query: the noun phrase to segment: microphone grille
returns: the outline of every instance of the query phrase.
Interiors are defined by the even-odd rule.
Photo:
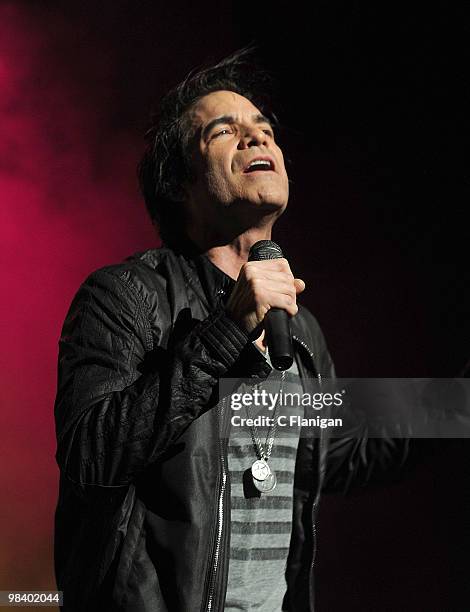
[[[253,244],[250,250],[249,254],[248,261],[257,261],[282,258],[283,254],[281,249],[278,244],[270,240],[261,240]]]

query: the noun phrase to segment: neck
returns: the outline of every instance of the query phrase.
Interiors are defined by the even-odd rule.
[[[271,240],[271,227],[264,227],[262,228],[252,228],[235,238],[229,243],[225,245],[211,247],[206,252],[206,254],[213,264],[233,279],[237,280],[242,265],[248,261],[248,257],[251,246],[260,240]]]

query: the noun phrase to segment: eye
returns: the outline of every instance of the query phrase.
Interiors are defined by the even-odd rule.
[[[268,128],[264,129],[263,130],[264,133],[272,138],[274,138],[274,134],[272,130]]]
[[[212,138],[216,138],[222,135],[226,134],[230,134],[231,132],[230,128],[223,128],[223,129],[217,132],[212,135]]]

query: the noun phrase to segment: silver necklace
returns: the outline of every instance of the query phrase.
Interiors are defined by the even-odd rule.
[[[272,491],[276,487],[277,481],[275,472],[270,467],[268,463],[272,451],[277,425],[277,412],[279,404],[279,399],[283,391],[285,375],[285,371],[282,371],[278,398],[273,412],[272,423],[269,428],[264,444],[262,443],[259,435],[257,425],[250,426],[250,431],[255,452],[257,458],[253,463],[251,467],[251,473],[253,484],[258,491],[266,493]],[[259,388],[256,384],[252,389]],[[247,406],[246,408],[247,416],[249,417]]]

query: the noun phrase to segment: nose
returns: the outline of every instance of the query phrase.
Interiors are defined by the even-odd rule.
[[[258,126],[254,126],[245,129],[241,137],[238,145],[238,149],[245,149],[253,146],[268,145],[268,137],[266,133]]]

